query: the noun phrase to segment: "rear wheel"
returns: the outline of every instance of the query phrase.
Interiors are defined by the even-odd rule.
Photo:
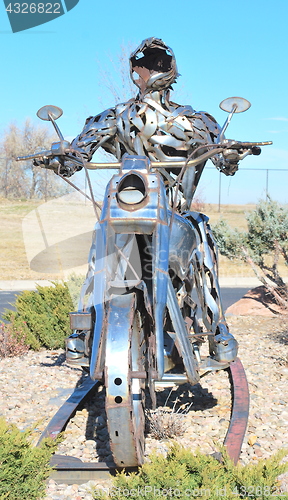
[[[110,299],[107,321],[106,351],[105,364],[106,409],[108,429],[110,437],[110,445],[114,460],[117,466],[122,467],[142,465],[144,456],[144,429],[145,425],[144,404],[145,379],[132,378],[132,373],[145,371],[145,361],[146,347],[143,329],[141,325],[141,315],[136,309],[137,298],[135,293],[123,295],[115,295]]]

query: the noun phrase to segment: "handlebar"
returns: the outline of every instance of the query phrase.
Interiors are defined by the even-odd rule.
[[[251,154],[258,155],[262,152],[259,146],[271,145],[272,141],[263,141],[261,142],[242,142],[215,144],[215,148],[208,152],[204,153],[193,160],[187,161],[187,166],[192,167],[205,160],[210,158],[215,155],[221,153],[225,149],[245,149],[251,150]],[[88,169],[94,170],[95,169],[115,169],[121,167],[121,162],[101,163],[88,162],[86,165]],[[151,168],[166,167],[181,168],[185,165],[186,161],[172,161],[161,162],[163,161],[151,161]],[[205,145],[202,147],[205,148]]]
[[[250,151],[248,154],[260,155],[261,151],[260,146],[271,145],[273,141],[257,142],[237,142],[232,141],[228,142],[210,145],[204,145],[199,148],[211,147],[211,150],[206,152],[194,159],[187,162],[186,160],[180,161],[151,161],[151,168],[166,167],[181,168],[186,164],[191,167],[196,165],[212,157],[217,154],[221,153],[226,149],[246,150]],[[68,154],[71,153],[71,149],[67,148],[57,148],[52,146],[53,150],[41,151],[31,155],[17,157],[15,161],[20,161],[29,160],[46,157],[47,158],[52,158],[56,156],[62,156],[67,161],[72,161],[83,166],[83,161],[76,157]],[[101,169],[116,169],[121,166],[121,162],[102,163],[86,162],[85,164],[87,168],[92,170]],[[61,154],[58,153],[61,149]]]

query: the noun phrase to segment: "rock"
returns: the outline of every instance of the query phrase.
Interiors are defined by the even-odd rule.
[[[259,458],[262,458],[263,454],[261,450],[262,449],[256,448],[254,451],[255,455]]]
[[[257,436],[254,435],[250,435],[247,442],[248,442],[249,445],[252,446],[256,443],[257,439]]]
[[[259,316],[274,317],[281,312],[281,308],[277,305],[275,303],[269,294],[264,286],[260,286],[248,291],[241,299],[229,307],[226,311],[226,315],[246,316]]]

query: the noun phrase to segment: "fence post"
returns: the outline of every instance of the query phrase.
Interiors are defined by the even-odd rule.
[[[218,211],[220,214],[221,210],[221,171],[219,171],[219,188],[218,203]]]

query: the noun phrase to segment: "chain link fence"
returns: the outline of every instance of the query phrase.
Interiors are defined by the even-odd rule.
[[[226,176],[218,171],[213,167],[206,167],[202,175],[196,194],[196,198],[206,203],[218,204],[219,208],[224,204],[255,204],[261,199],[265,199],[269,196],[274,200],[284,204],[288,203],[288,169],[274,169],[239,168],[238,172],[233,176]]]

